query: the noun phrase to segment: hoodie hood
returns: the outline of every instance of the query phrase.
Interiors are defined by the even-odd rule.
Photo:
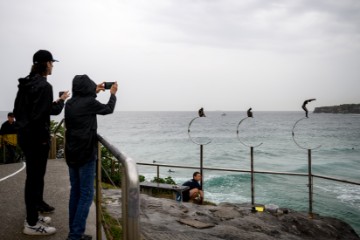
[[[74,97],[79,96],[91,96],[96,97],[96,89],[97,85],[86,75],[76,75],[73,80],[72,92]]]
[[[30,77],[30,75],[24,78],[20,78],[18,88],[21,89],[25,90],[25,92],[35,92],[40,88],[45,87],[43,86],[47,85],[47,81],[46,77],[44,77],[38,74],[34,75],[35,76]]]

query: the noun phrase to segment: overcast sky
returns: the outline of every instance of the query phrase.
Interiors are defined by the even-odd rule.
[[[301,110],[302,101],[309,98],[318,98],[307,106],[312,111],[315,107],[360,102],[360,0],[281,0],[277,1],[265,0],[69,0],[0,0],[0,37],[1,94],[0,111],[12,110],[18,84],[17,79],[28,74],[32,64],[32,55],[39,49],[48,49],[59,62],[54,64],[53,74],[47,80],[53,85],[54,97],[62,90],[70,90],[73,77],[77,74],[86,74],[96,82],[117,81],[119,85],[117,111],[162,110],[196,111],[202,106],[206,110],[243,111],[251,107],[256,111],[273,111]],[[99,101],[106,102],[109,95],[108,91],[99,95]]]

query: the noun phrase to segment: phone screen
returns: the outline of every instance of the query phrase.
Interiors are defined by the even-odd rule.
[[[115,82],[105,82],[104,85],[105,90],[106,89],[110,89],[111,87],[114,83]]]

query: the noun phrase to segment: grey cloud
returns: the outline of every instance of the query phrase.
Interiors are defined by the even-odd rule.
[[[169,31],[178,33],[167,36],[152,36],[159,40],[173,42],[180,42],[187,44],[207,45],[217,47],[225,47],[249,49],[288,50],[298,47],[313,47],[321,48],[329,40],[335,38],[334,34],[345,34],[345,41],[351,41],[353,37],[357,37],[360,31],[360,22],[359,15],[360,1],[310,1],[306,0],[293,2],[289,1],[207,1],[173,1],[169,4],[163,5],[152,14],[147,16],[149,23],[165,26]]]

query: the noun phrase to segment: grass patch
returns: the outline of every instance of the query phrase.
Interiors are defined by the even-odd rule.
[[[107,240],[117,240],[122,239],[122,228],[118,223],[118,221],[107,213],[105,208],[102,208],[103,219],[102,220],[102,224],[104,228]]]
[[[119,189],[119,187],[115,186],[114,186],[111,184],[103,182],[101,182],[101,185],[102,189]]]

